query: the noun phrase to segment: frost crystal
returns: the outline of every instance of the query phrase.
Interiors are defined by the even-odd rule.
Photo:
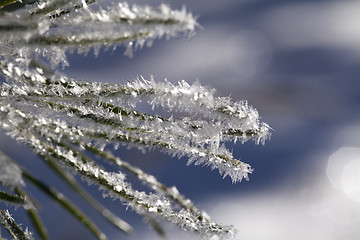
[[[16,165],[11,161],[0,151],[0,183],[6,186],[14,187],[18,185],[24,185],[24,182],[22,178],[22,173],[18,166]]]
[[[21,228],[15,221],[7,209],[4,211],[0,210],[0,224],[2,224],[8,231],[13,239],[20,239],[29,240],[33,240],[32,233],[28,231],[28,229],[27,228],[24,232]]]
[[[183,80],[176,86],[166,81],[160,82],[140,80],[125,85],[81,82],[58,75],[58,76],[38,82],[34,82],[30,85],[3,85],[3,95],[11,96],[15,99],[21,96],[26,95],[43,108],[48,110],[44,111],[33,107],[31,103],[16,103],[19,107],[29,109],[28,114],[35,114],[46,123],[52,114],[56,113],[62,119],[67,121],[64,125],[73,127],[61,131],[61,127],[57,126],[57,134],[70,135],[80,142],[89,142],[94,139],[98,144],[105,145],[110,142],[114,144],[129,144],[136,147],[160,147],[166,152],[181,157],[188,156],[188,163],[202,164],[218,170],[224,176],[230,176],[233,182],[241,181],[243,178],[248,179],[248,173],[253,172],[250,166],[234,158],[229,150],[224,147],[223,142],[240,140],[244,142],[252,139],[257,143],[264,142],[269,136],[269,128],[267,124],[259,122],[258,112],[245,102],[233,102],[228,98],[217,98],[213,96],[214,91],[201,86],[197,83],[190,85]],[[193,115],[193,119],[185,117],[178,120],[173,118],[168,119],[139,112],[129,109],[140,101],[146,101],[153,106],[161,106],[172,111],[176,111]],[[11,69],[12,75],[19,79],[23,76],[17,76],[15,71]],[[34,76],[39,75],[39,71],[33,71]],[[46,130],[46,124],[38,123],[43,125]],[[50,135],[47,131],[44,135]],[[72,133],[76,129],[76,134]]]
[[[54,67],[60,64],[64,67],[68,65],[65,55],[65,51],[76,51],[87,54],[93,48],[96,55],[102,45],[106,49],[115,48],[119,45],[127,46],[126,54],[132,56],[133,49],[141,48],[145,45],[150,46],[155,39],[164,37],[168,38],[176,36],[180,33],[191,35],[198,24],[192,14],[187,12],[185,8],[181,10],[172,10],[166,5],[162,5],[157,9],[147,6],[129,5],[123,2],[107,6],[95,4],[86,5],[95,1],[74,1],[70,2],[54,0],[50,1],[40,1],[29,6],[27,11],[20,11],[10,12],[4,15],[0,14],[0,51],[3,57],[17,55],[21,58],[30,58],[35,53],[40,56],[46,56]]]

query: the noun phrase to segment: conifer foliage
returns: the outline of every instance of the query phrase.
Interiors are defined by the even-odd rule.
[[[146,151],[157,148],[170,155],[188,159],[188,164],[203,165],[218,170],[223,177],[229,176],[234,183],[247,179],[252,170],[250,165],[234,158],[231,151],[223,144],[228,141],[252,141],[263,144],[270,135],[267,123],[260,122],[258,112],[244,101],[234,102],[228,97],[214,97],[214,90],[196,83],[190,84],[183,80],[175,84],[165,80],[145,79],[140,77],[126,84],[110,84],[98,82],[86,82],[71,78],[59,72],[57,68],[69,66],[65,53],[76,51],[83,54],[93,51],[96,55],[100,49],[115,49],[120,46],[125,47],[125,54],[132,56],[133,51],[152,44],[155,39],[176,37],[180,34],[192,35],[198,26],[197,19],[185,9],[175,10],[164,4],[157,7],[130,5],[124,2],[106,4],[91,0],[44,0],[34,1],[0,0],[0,73],[4,79],[0,86],[0,128],[8,135],[32,149],[45,163],[107,220],[127,235],[133,231],[131,226],[93,199],[73,176],[78,174],[89,183],[97,185],[104,195],[115,199],[144,218],[161,237],[166,236],[159,221],[173,224],[184,230],[209,238],[215,236],[221,239],[232,237],[236,231],[232,226],[223,226],[212,221],[208,215],[198,209],[174,187],[166,186],[151,175],[108,151],[122,146],[133,147]],[[41,190],[81,222],[99,239],[106,239],[105,235],[90,218],[60,192],[0,150],[0,200],[8,205],[21,206],[29,215],[34,224],[25,230],[14,220],[7,209],[0,209],[0,223],[13,239],[49,239],[46,228],[39,215],[36,196],[30,196],[26,191],[25,183],[33,185]],[[155,109],[161,108],[173,114],[170,118],[137,110],[136,105],[141,102]],[[125,174],[134,176],[152,191],[146,192],[134,189],[127,179]],[[102,166],[106,161],[118,166],[118,171],[111,171]]]

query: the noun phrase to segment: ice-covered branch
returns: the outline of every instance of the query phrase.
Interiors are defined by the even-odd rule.
[[[63,180],[69,184],[72,189],[87,202],[96,210],[107,220],[116,227],[125,233],[130,234],[133,232],[133,228],[126,222],[115,215],[101,204],[88,193],[79,185],[74,177],[60,166],[58,162],[53,157],[47,156],[45,161]]]
[[[86,54],[92,49],[96,55],[101,48],[107,49],[122,46],[126,47],[125,54],[132,56],[133,50],[151,45],[155,39],[175,37],[181,34],[191,36],[198,26],[197,19],[183,7],[180,11],[163,4],[158,7],[130,5],[125,2],[106,4],[92,0],[41,0],[22,3],[16,8],[13,0],[0,0],[0,73],[6,81],[0,84],[0,127],[13,138],[26,144],[54,170],[81,196],[111,222],[125,232],[131,232],[131,227],[92,199],[77,183],[71,174],[78,174],[91,183],[99,185],[106,195],[120,199],[122,203],[132,208],[140,215],[163,237],[164,233],[157,220],[163,220],[173,223],[183,229],[208,237],[224,238],[233,236],[235,231],[232,227],[216,224],[204,213],[199,210],[174,187],[167,187],[153,176],[104,150],[110,145],[116,148],[120,146],[135,147],[142,150],[158,148],[170,155],[187,158],[188,164],[205,165],[218,170],[223,177],[229,176],[234,183],[248,178],[248,174],[252,172],[250,165],[236,159],[230,150],[225,147],[226,142],[243,142],[252,141],[263,144],[270,136],[271,127],[259,120],[259,113],[245,101],[234,102],[228,97],[215,97],[215,90],[201,85],[197,82],[190,84],[183,80],[175,84],[168,81],[147,80],[141,77],[126,84],[112,84],[81,81],[69,78],[55,70],[59,65],[68,66],[66,53],[75,51]],[[26,207],[28,196],[22,189],[24,179],[47,194],[82,222],[101,240],[106,236],[74,205],[61,194],[22,168],[0,152],[0,183],[7,191],[0,191],[0,200]],[[144,193],[133,188],[122,172],[109,171],[91,158],[94,154],[113,163],[148,186],[154,192]],[[26,238],[26,233],[18,231],[9,213],[0,209],[0,221],[13,237]],[[36,228],[44,239],[48,237],[34,208],[29,210],[34,222],[40,221]],[[159,107],[168,112],[160,116],[154,113]],[[147,109],[140,110],[136,105],[141,102],[147,104]],[[48,59],[48,64],[41,61]]]
[[[146,101],[153,107],[160,106],[171,111],[178,111],[187,113],[193,115],[200,120],[195,121],[184,119],[183,123],[193,130],[206,129],[202,132],[211,132],[208,121],[200,121],[201,119],[206,120],[212,119],[217,122],[221,122],[221,126],[224,136],[232,136],[239,139],[243,142],[251,139],[258,143],[263,143],[270,136],[269,127],[266,123],[260,123],[258,113],[255,109],[248,105],[246,101],[232,102],[230,98],[224,97],[214,97],[214,89],[210,89],[202,86],[197,83],[190,85],[183,80],[176,85],[167,81],[157,82],[153,80],[138,79],[125,85],[115,84],[79,82],[61,75],[55,75],[50,78],[45,76],[40,70],[26,71],[25,73],[15,66],[10,65],[2,71],[11,79],[23,79],[24,82],[31,83],[21,87],[21,91],[29,95],[36,95],[40,97],[52,98],[56,97],[68,99],[72,101],[87,99],[96,105],[106,108],[112,113],[120,113],[120,116],[127,116],[132,113],[132,117],[136,117],[140,116],[143,119],[147,115],[125,110],[125,106],[132,108],[139,102]],[[162,121],[166,125],[167,119],[156,117],[149,117],[150,120],[157,120]],[[120,106],[113,105],[118,103]]]
[[[26,203],[26,199],[20,196],[15,195],[11,194],[8,193],[0,190],[0,200],[9,203],[17,205],[25,205]]]
[[[23,174],[26,179],[32,184],[38,188],[45,193],[61,206],[65,209],[82,223],[86,227],[92,232],[97,239],[101,240],[105,240],[106,238],[105,234],[100,230],[92,220],[75,205],[62,194],[55,189],[51,187],[44,183],[28,172],[24,171]],[[26,141],[26,137],[24,136],[23,140],[27,143],[31,142],[34,143],[34,138],[27,142]],[[36,148],[40,149],[40,145]],[[41,149],[44,150],[46,149]]]
[[[18,121],[13,122],[11,126],[7,126],[8,130],[13,129],[12,134],[16,133],[16,137],[30,146],[35,152],[44,157],[51,156],[57,159],[90,181],[99,185],[111,196],[115,198],[119,198],[141,215],[147,215],[156,217],[160,217],[179,226],[185,230],[198,232],[203,235],[208,236],[218,235],[221,237],[233,235],[235,231],[230,227],[222,226],[215,224],[198,212],[195,212],[187,208],[183,208],[179,211],[175,211],[172,206],[171,200],[164,196],[160,196],[155,194],[147,194],[133,189],[130,184],[125,181],[125,176],[121,173],[108,172],[99,167],[95,162],[89,160],[63,141],[67,140],[50,134],[43,138],[47,123],[23,112],[19,110],[8,108],[8,116],[15,117]],[[9,125],[12,121],[6,121]]]
[[[33,224],[37,232],[42,240],[50,240],[47,230],[41,218],[38,213],[38,211],[35,207],[33,208],[26,209],[27,212],[29,217]],[[29,195],[20,187],[16,187],[16,193],[23,198],[29,198]]]
[[[33,240],[32,234],[26,229],[24,232],[19,225],[15,222],[10,213],[6,210],[7,211],[0,210],[0,224],[2,224],[9,233],[13,239],[20,239],[29,240]]]
[[[3,6],[4,7],[13,3],[17,2],[19,0],[0,0],[0,10]]]
[[[71,1],[65,0],[40,0],[35,3],[32,4],[28,7],[28,11],[31,15],[46,16],[54,14],[58,14],[58,13],[63,11],[66,9],[70,9],[74,10],[79,9],[85,6],[86,7],[91,4],[95,2],[97,0],[75,0]],[[71,10],[67,10],[69,11],[68,14]]]
[[[141,181],[146,185],[147,185],[159,194],[169,198],[182,208],[188,209],[193,213],[199,215],[200,219],[207,218],[206,214],[202,213],[192,204],[190,199],[186,199],[185,197],[181,195],[175,186],[170,188],[158,181],[155,177],[144,172],[140,169],[116,157],[109,152],[102,151],[94,146],[88,145],[86,149],[114,163],[123,169],[134,175]]]
[[[8,157],[4,154],[2,154],[3,158],[7,160],[8,163],[13,165],[17,167],[21,173],[24,178],[33,185],[38,188],[50,197],[61,206],[81,222],[99,239],[106,239],[105,236],[91,220],[76,206],[64,196],[64,195],[53,188],[48,186],[40,180],[23,168],[17,165],[12,159]],[[39,227],[40,232],[44,233],[44,230],[42,228],[42,223],[37,215],[35,205],[32,201],[19,186],[16,186],[15,189],[19,196],[14,195],[4,192],[0,191],[0,199],[9,203],[20,205],[25,209],[28,210],[30,215],[34,222],[35,226]],[[47,155],[43,154],[44,155],[38,154],[46,158],[51,158],[51,154]],[[25,127],[18,122],[14,124],[21,128]],[[21,116],[21,112],[17,111],[13,117],[17,114],[20,114],[20,118],[24,118],[24,115]],[[24,141],[30,135],[26,134],[21,139]],[[24,130],[20,133],[25,134]]]
[[[260,123],[258,112],[245,102],[232,102],[230,98],[214,97],[214,90],[202,86],[197,83],[190,85],[183,80],[176,85],[166,81],[156,83],[153,79],[149,80],[141,79],[125,85],[81,82],[69,79],[61,75],[53,75],[51,79],[47,77],[39,70],[35,70],[24,73],[9,65],[4,71],[9,78],[24,79],[25,84],[3,85],[3,96],[18,98],[25,97],[34,102],[38,103],[40,108],[48,110],[39,112],[37,108],[31,110],[46,119],[48,115],[56,113],[64,119],[71,127],[67,134],[71,134],[75,126],[80,134],[73,137],[80,138],[85,142],[95,139],[98,143],[104,146],[109,143],[133,145],[141,148],[158,147],[169,153],[181,157],[186,155],[189,159],[188,163],[203,164],[219,170],[224,176],[229,175],[234,183],[243,178],[247,179],[252,170],[249,165],[235,159],[222,143],[226,141],[244,141],[253,140],[257,143],[263,143],[270,135],[267,123]],[[133,109],[139,101],[147,101],[151,107],[160,106],[167,110],[191,115],[193,118],[185,117],[178,119],[161,117],[143,113]]]
[[[27,11],[23,9],[0,16],[0,49],[3,53],[16,54],[25,59],[30,58],[33,54],[46,56],[54,67],[60,64],[67,66],[65,51],[76,51],[86,53],[93,49],[96,55],[101,47],[112,48],[122,45],[127,48],[125,54],[132,56],[134,49],[141,48],[145,45],[150,46],[154,40],[163,37],[169,38],[182,34],[191,35],[198,24],[195,18],[183,8],[182,10],[173,10],[166,5],[161,5],[158,9],[148,6],[140,6],[136,5],[130,6],[126,3],[118,3],[105,7],[88,5],[95,1],[75,1],[54,0],[50,1],[40,1],[31,5]]]

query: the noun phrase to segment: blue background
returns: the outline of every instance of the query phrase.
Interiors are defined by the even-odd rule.
[[[274,129],[271,140],[263,146],[251,143],[228,145],[233,151],[235,157],[251,164],[255,171],[250,176],[250,181],[233,184],[229,178],[222,179],[218,172],[199,166],[186,166],[186,159],[172,158],[156,150],[144,154],[134,149],[119,148],[115,154],[154,175],[168,186],[175,186],[198,206],[219,222],[235,225],[239,232],[236,239],[359,239],[360,207],[360,160],[347,152],[360,149],[360,27],[360,1],[345,0],[341,1],[280,1],[264,0],[222,1],[165,1],[178,10],[185,4],[188,10],[197,16],[201,26],[194,37],[189,40],[181,36],[167,41],[163,39],[155,41],[152,47],[136,51],[133,59],[122,55],[125,49],[120,47],[116,51],[100,52],[99,56],[68,54],[70,67],[63,70],[70,76],[89,81],[124,83],[141,75],[149,79],[151,74],[159,81],[165,78],[174,83],[183,79],[191,83],[197,80],[203,85],[208,85],[217,89],[216,96],[231,96],[234,101],[245,99],[259,111],[262,121],[266,122]],[[19,160],[33,172],[39,174],[69,196],[103,228],[110,239],[157,239],[157,237],[137,215],[130,210],[126,211],[120,202],[102,198],[94,185],[89,187],[91,192],[115,213],[122,217],[135,227],[136,234],[129,237],[117,232],[76,196],[27,149],[12,140],[1,131],[0,139],[1,149],[10,156]],[[41,214],[53,239],[93,239],[87,230],[48,198],[28,185],[29,191],[38,195],[42,205]],[[193,235],[183,233],[165,224],[170,239],[191,239]],[[18,222],[28,223],[19,209],[12,211]],[[133,1],[156,6],[161,1]],[[336,165],[338,171],[328,171]]]

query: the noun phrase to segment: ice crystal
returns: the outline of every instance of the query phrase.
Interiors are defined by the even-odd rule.
[[[33,240],[32,233],[28,231],[28,229],[27,228],[24,232],[21,228],[15,221],[7,209],[4,211],[0,210],[0,224],[2,224],[10,234],[13,239],[20,239],[29,240]]]
[[[148,6],[130,5],[124,2],[109,4],[98,3],[94,0],[40,0],[11,9],[13,1],[0,1],[0,73],[6,80],[0,84],[0,127],[10,136],[28,146],[57,173],[81,196],[107,219],[125,233],[130,233],[132,228],[93,199],[77,184],[72,174],[78,174],[89,183],[98,185],[104,195],[116,199],[139,214],[163,237],[163,231],[157,221],[164,220],[178,226],[183,230],[197,233],[207,238],[229,238],[236,233],[232,226],[222,226],[212,221],[209,216],[194,206],[192,202],[180,193],[175,186],[168,187],[149,174],[107,151],[111,145],[115,148],[120,146],[135,147],[144,151],[157,148],[171,155],[186,158],[188,164],[203,165],[218,170],[223,177],[229,176],[234,183],[247,179],[252,170],[251,166],[235,158],[230,150],[225,147],[225,142],[242,142],[253,141],[258,145],[270,137],[270,126],[260,121],[258,112],[245,101],[234,102],[228,97],[214,97],[215,90],[201,85],[197,82],[190,84],[184,80],[174,84],[167,80],[157,81],[140,77],[126,84],[114,84],[81,81],[70,78],[57,71],[56,67],[69,65],[65,53],[75,51],[86,54],[92,49],[96,56],[101,49],[115,49],[120,45],[125,47],[125,54],[131,56],[134,50],[151,45],[154,40],[162,37],[169,38],[184,34],[191,37],[198,25],[195,17],[184,8],[176,11],[163,4],[156,8]],[[0,191],[0,200],[21,206],[27,210],[36,222],[40,223],[32,199],[23,189],[25,181],[39,188],[77,218],[99,239],[106,238],[93,222],[63,195],[43,182],[0,151],[0,183],[7,191]],[[0,210],[0,222],[9,232],[13,238],[31,239],[31,235],[19,228],[7,211]],[[147,192],[134,189],[125,175],[130,173],[151,190]],[[119,171],[110,171],[92,158],[93,154],[116,165]],[[169,112],[172,117],[160,116],[153,113],[159,107]],[[137,110],[136,105],[141,102],[149,105],[148,113]],[[46,239],[46,231],[38,224],[38,233]]]
[[[183,199],[174,189],[164,191],[164,186],[157,182],[155,178],[147,174],[143,174],[141,170],[133,168],[131,171],[135,171],[141,180],[146,182],[158,191],[162,191],[165,193],[160,195],[152,194],[148,194],[132,189],[131,185],[125,181],[125,176],[121,173],[108,172],[100,168],[96,163],[88,161],[71,149],[70,142],[68,146],[65,139],[58,140],[55,135],[47,134],[47,140],[42,139],[44,128],[50,125],[52,128],[57,124],[40,118],[32,117],[20,111],[16,111],[17,116],[11,115],[20,121],[16,121],[14,128],[23,129],[15,133],[18,139],[25,142],[39,154],[45,158],[50,154],[75,171],[85,177],[91,182],[98,184],[106,191],[109,196],[120,199],[127,202],[127,205],[131,207],[141,215],[148,215],[163,218],[179,226],[185,230],[197,232],[205,236],[211,236],[215,235],[224,236],[230,236],[235,232],[232,228],[218,225],[203,217],[203,214],[193,206],[190,202]],[[177,212],[172,206],[171,201],[175,199],[182,209]],[[57,146],[52,145],[57,142]],[[46,140],[50,142],[52,143],[47,143]]]
[[[18,166],[11,161],[0,151],[0,183],[6,186],[14,187],[15,186],[20,185],[24,185],[24,182],[21,173],[22,173]]]
[[[40,1],[31,5],[27,11],[21,11],[9,12],[0,16],[0,49],[3,56],[12,56],[17,55],[24,59],[34,54],[47,57],[54,67],[60,64],[64,66],[68,65],[65,54],[66,51],[77,51],[81,53],[88,53],[92,48],[97,53],[102,45],[107,49],[122,45],[127,46],[126,54],[132,56],[133,49],[141,48],[145,45],[150,46],[155,39],[164,37],[168,38],[176,36],[181,33],[191,35],[198,24],[192,14],[187,12],[185,8],[181,10],[172,10],[166,5],[162,5],[157,9],[147,6],[129,5],[125,2],[115,3],[105,7],[103,5],[99,6],[93,1],[66,1],[52,0],[50,1]]]
[[[4,85],[2,94],[8,96],[7,100],[25,95],[48,111],[35,109],[28,102],[15,103],[18,105],[23,104],[39,117],[43,117],[43,121],[47,122],[50,114],[56,113],[61,118],[66,120],[66,125],[73,126],[65,133],[59,132],[61,127],[56,134],[66,135],[70,134],[80,142],[89,142],[91,138],[96,140],[98,144],[116,143],[127,144],[138,147],[161,147],[166,152],[181,157],[186,155],[189,159],[188,163],[203,164],[219,170],[224,176],[230,176],[233,182],[241,181],[243,177],[247,179],[252,170],[250,166],[234,158],[229,150],[225,148],[222,142],[239,139],[243,142],[253,139],[256,143],[263,142],[269,135],[269,127],[264,123],[259,123],[258,112],[245,102],[231,102],[229,98],[214,98],[213,90],[209,90],[196,83],[191,86],[183,80],[176,86],[166,81],[162,82],[139,80],[126,85],[82,82],[67,79],[63,75],[56,78],[50,79],[29,85]],[[137,101],[146,101],[153,106],[158,105],[171,110],[176,110],[194,115],[195,120],[187,117],[178,120],[145,114],[129,109]],[[12,72],[17,77],[16,70],[8,69],[8,73]],[[75,127],[77,135],[73,134]],[[37,70],[34,75],[40,74]],[[190,96],[196,96],[196,100]],[[136,96],[132,93],[136,92]]]

